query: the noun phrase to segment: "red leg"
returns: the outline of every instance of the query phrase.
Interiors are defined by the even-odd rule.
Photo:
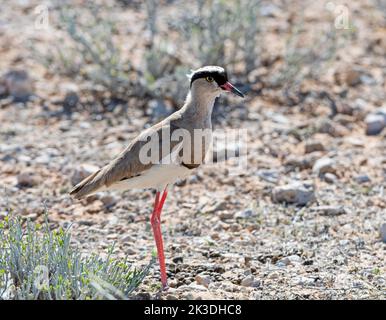
[[[158,214],[159,219],[160,217],[164,203],[166,199],[168,193],[165,187],[165,190],[164,190],[161,198],[159,202],[157,210]]]
[[[157,253],[159,261],[161,276],[161,280],[163,288],[167,287],[167,281],[165,261],[163,246],[163,242],[161,230],[161,222],[160,218],[163,205],[166,199],[167,193],[166,189],[165,189],[160,200],[159,199],[160,193],[157,191],[155,203],[153,211],[151,218],[151,223],[156,244],[157,248]]]

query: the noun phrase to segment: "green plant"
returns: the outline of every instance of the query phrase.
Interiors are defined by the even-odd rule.
[[[259,45],[258,47],[258,37],[260,33],[259,14],[261,1],[257,0],[238,0],[234,1],[212,0],[200,0],[196,2],[195,10],[188,10],[174,21],[174,26],[179,32],[184,44],[186,44],[189,53],[194,60],[197,66],[212,64],[219,65],[226,65],[228,69],[232,69],[238,64],[244,64],[245,75],[254,70],[258,62]]]
[[[271,79],[273,86],[282,87],[286,98],[292,101],[294,96],[298,97],[293,103],[297,103],[300,98],[300,87],[304,80],[308,79],[313,79],[318,80],[321,76],[322,70],[326,69],[326,65],[334,59],[338,45],[336,31],[333,27],[324,33],[318,35],[317,39],[310,40],[313,45],[305,45],[303,37],[305,32],[301,24],[293,27],[287,40],[282,64],[279,71]]]
[[[27,221],[24,227],[21,219],[12,215],[7,215],[4,221],[0,221],[0,299],[32,299],[55,300],[80,299],[127,299],[139,285],[148,273],[154,259],[142,270],[133,269],[127,259],[116,259],[112,257],[114,246],[110,247],[106,259],[94,254],[84,257],[79,250],[70,245],[70,235],[69,230],[51,230],[46,218],[44,225],[34,224]]]
[[[123,58],[122,47],[116,44],[115,38],[117,33],[117,20],[111,13],[111,8],[98,5],[92,2],[88,3],[81,7],[76,7],[65,1],[54,1],[52,10],[53,14],[53,23],[58,35],[54,45],[46,52],[41,52],[33,46],[32,48],[36,58],[51,71],[76,79],[82,83],[82,89],[91,94],[103,104],[104,100],[118,99],[126,101],[131,97],[142,98],[150,93],[141,79],[141,72],[134,67],[127,59]]]

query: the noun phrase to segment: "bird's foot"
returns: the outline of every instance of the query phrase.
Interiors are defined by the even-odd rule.
[[[167,291],[169,288],[168,284],[167,283],[167,282],[163,283],[162,286],[161,291]]]

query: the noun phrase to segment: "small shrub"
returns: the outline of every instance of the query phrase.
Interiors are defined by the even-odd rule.
[[[260,34],[260,7],[261,1],[255,0],[238,0],[234,1],[210,0],[200,0],[196,2],[195,10],[186,10],[183,15],[171,20],[173,26],[179,33],[183,41],[181,43],[187,46],[187,51],[192,58],[196,66],[209,65],[224,65],[232,71],[238,63],[243,66],[245,75],[254,70],[258,63],[259,45],[258,38]]]
[[[142,270],[133,269],[126,259],[116,259],[112,258],[113,246],[109,249],[107,257],[103,258],[95,254],[88,256],[83,256],[79,250],[70,245],[70,233],[66,229],[50,230],[47,219],[43,225],[35,224],[28,221],[24,229],[21,219],[12,215],[7,215],[4,221],[0,221],[0,299],[26,299],[56,300],[79,299],[127,299],[139,285],[148,273],[153,260]]]
[[[334,28],[320,35],[318,33],[318,39],[311,40],[312,45],[304,45],[304,40],[302,36],[304,32],[300,26],[294,26],[287,41],[282,64],[279,71],[272,77],[271,82],[274,87],[282,87],[287,101],[293,101],[296,105],[300,96],[299,90],[303,81],[313,79],[318,80],[323,72],[327,64],[332,61],[335,57],[338,46],[336,32]]]
[[[131,97],[142,98],[151,93],[147,89],[141,79],[141,72],[134,67],[128,60],[123,58],[121,47],[114,42],[117,32],[117,20],[109,13],[111,8],[101,6],[91,2],[81,7],[74,7],[66,2],[54,1],[52,10],[53,14],[53,22],[59,36],[56,41],[47,52],[40,52],[36,46],[31,47],[36,59],[53,72],[76,79],[82,84],[81,88],[87,93],[91,93],[97,101],[105,105],[110,101],[116,99],[126,101]]]
[[[258,66],[260,24],[259,20],[260,0],[240,0],[229,2],[218,0],[199,0],[181,14],[170,16],[166,32],[157,25],[160,8],[158,1],[146,0],[143,5],[146,15],[146,25],[144,54],[140,65],[134,66],[128,58],[124,57],[118,38],[117,18],[113,16],[113,8],[106,5],[102,6],[91,2],[81,7],[72,5],[65,1],[56,1],[52,5],[52,20],[58,37],[48,52],[39,52],[38,45],[32,44],[31,50],[41,63],[53,72],[70,77],[81,84],[82,93],[91,93],[96,101],[106,110],[112,105],[111,101],[127,102],[132,98],[136,98],[136,105],[143,106],[151,99],[167,99],[175,106],[180,105],[185,97],[188,87],[186,75],[192,69],[210,64],[226,66],[230,73],[241,72],[244,80]]]

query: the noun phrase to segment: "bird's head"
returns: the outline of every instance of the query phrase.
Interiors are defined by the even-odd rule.
[[[241,97],[244,97],[243,93],[228,81],[227,74],[223,67],[215,66],[205,66],[194,71],[189,75],[190,79],[190,88],[200,94],[212,94],[215,96],[219,96],[224,91],[233,93]]]

